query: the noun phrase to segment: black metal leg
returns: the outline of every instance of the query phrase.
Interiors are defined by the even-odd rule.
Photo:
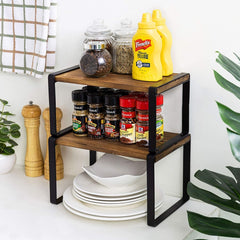
[[[154,173],[155,155],[150,153],[147,157],[147,224],[154,227],[161,223],[164,220],[179,208],[186,202],[190,199],[187,193],[187,184],[190,180],[190,141],[183,146],[183,191],[182,198],[164,212],[159,216],[155,219],[155,184]]]
[[[58,198],[57,197],[57,192],[56,175],[56,161],[55,154],[56,156],[55,149],[55,143],[56,139],[54,137],[50,137],[49,140],[49,176],[50,182],[49,180],[50,186],[50,202],[56,204],[58,204],[62,202],[62,196]]]
[[[90,165],[93,165],[96,161],[96,151],[94,151],[90,150],[89,153],[89,157],[90,157],[89,161]]]
[[[189,105],[190,87],[190,81],[188,81],[183,84],[182,95],[182,131],[181,135],[186,135],[189,131]]]

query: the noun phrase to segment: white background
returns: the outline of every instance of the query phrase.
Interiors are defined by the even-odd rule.
[[[192,135],[192,145],[191,154],[192,162],[191,169],[192,177],[196,170],[206,168],[226,173],[225,165],[239,166],[232,156],[227,138],[226,129],[219,116],[215,99],[239,111],[239,102],[230,94],[219,87],[216,82],[213,75],[213,69],[216,69],[229,79],[230,77],[215,62],[217,50],[232,58],[232,52],[239,53],[240,33],[239,27],[240,19],[239,11],[240,4],[238,0],[221,1],[217,0],[206,1],[176,0],[121,1],[100,0],[84,1],[70,0],[66,1],[60,0],[58,4],[57,37],[56,70],[63,69],[78,64],[81,53],[81,43],[86,29],[96,17],[104,18],[106,24],[113,29],[118,28],[121,18],[129,17],[136,27],[143,12],[150,12],[154,9],[160,8],[173,37],[172,57],[174,66],[174,72],[189,72],[191,76],[190,121],[190,131]],[[47,74],[41,79],[35,79],[28,76],[4,73],[0,73],[0,98],[8,100],[11,105],[11,111],[16,114],[15,120],[21,125],[22,138],[18,140],[19,145],[16,149],[17,157],[17,164],[24,165],[26,146],[26,136],[23,117],[21,115],[22,108],[31,100],[43,110],[48,106],[48,89]],[[157,171],[164,186],[171,193],[178,194],[181,180],[181,150],[175,152],[168,158],[157,164]],[[181,120],[181,87],[165,95],[164,109],[165,115],[165,130],[179,131]],[[71,99],[71,91],[80,86],[67,84],[57,84],[57,104],[62,110],[64,114],[61,126],[65,127],[71,125],[71,115],[73,107]],[[62,151],[65,167],[65,174],[76,174],[81,171],[81,164],[87,164],[88,151],[63,147]],[[46,136],[44,128],[44,122],[41,116],[40,136],[42,152],[44,157],[46,150]]]

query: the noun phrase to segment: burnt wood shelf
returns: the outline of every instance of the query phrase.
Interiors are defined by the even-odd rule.
[[[50,128],[51,136],[49,139],[49,153],[50,187],[50,202],[56,204],[62,202],[62,196],[57,197],[55,146],[60,145],[84,149],[89,150],[89,165],[94,164],[96,160],[96,151],[120,155],[128,157],[138,158],[146,160],[147,172],[147,224],[150,226],[156,226],[189,200],[187,192],[187,184],[190,179],[190,149],[191,137],[189,133],[189,105],[190,83],[190,74],[186,73],[175,73],[170,76],[164,78],[160,81],[141,81],[133,80],[130,75],[110,74],[104,77],[98,78],[90,78],[85,76],[81,71],[77,66],[48,75],[49,87]],[[93,140],[87,137],[77,137],[73,135],[72,126],[64,129],[58,132],[56,130],[56,90],[55,83],[68,83],[95,86],[144,92],[148,93],[149,101],[149,148],[139,147],[136,145],[129,145],[118,142],[110,142],[106,140]],[[159,216],[155,218],[155,163],[182,146],[183,148],[183,170],[182,187],[183,191],[181,199],[169,208]],[[181,85],[182,87],[182,120],[182,129],[181,133],[164,132],[164,138],[162,142],[158,143],[156,141],[156,95]]]

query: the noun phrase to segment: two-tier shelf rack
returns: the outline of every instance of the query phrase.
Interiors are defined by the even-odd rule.
[[[142,159],[146,159],[147,169],[147,224],[150,226],[156,226],[190,199],[187,193],[187,184],[190,179],[190,147],[191,137],[189,133],[189,103],[190,81],[190,75],[187,73],[173,74],[168,77],[164,77],[163,80],[155,82],[148,82],[133,80],[130,75],[110,74],[104,77],[98,78],[88,78],[82,73],[78,65],[55,73],[50,74],[48,78],[49,82],[49,96],[50,118],[50,128],[51,136],[49,139],[49,153],[50,175],[50,202],[56,204],[62,202],[62,196],[57,198],[56,172],[55,145],[61,145],[89,150],[90,165],[96,162],[96,151]],[[133,145],[128,145],[117,142],[111,142],[111,144],[105,140],[93,140],[87,137],[77,137],[72,134],[72,125],[58,132],[56,131],[56,102],[55,83],[69,83],[94,86],[104,87],[128,90],[134,91],[147,92],[149,96],[149,148],[144,148]],[[183,186],[182,197],[174,204],[159,216],[155,218],[155,180],[154,173],[155,163],[167,155],[180,147],[183,147]],[[164,132],[164,140],[160,143],[156,143],[156,95],[167,91],[182,84],[182,129],[181,133]]]

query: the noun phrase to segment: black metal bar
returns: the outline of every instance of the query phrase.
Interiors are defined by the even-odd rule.
[[[189,195],[187,193],[187,185],[190,180],[190,157],[191,141],[190,141],[184,145],[183,148],[183,198],[185,201],[189,200]]]
[[[90,165],[93,165],[96,161],[96,151],[90,150],[89,151],[89,157],[90,157],[89,161]]]
[[[71,67],[55,72],[50,74],[50,75],[55,76],[65,73],[75,70],[80,68],[79,65],[76,65]]]
[[[156,151],[156,101],[157,89],[153,87],[150,87],[149,90],[149,152],[151,153],[155,153]]]
[[[58,138],[70,132],[72,132],[73,128],[72,130],[72,125],[68,127],[64,129],[63,129],[57,133],[56,138]]]
[[[49,102],[50,120],[50,132],[52,136],[56,136],[57,135],[56,124],[56,102],[55,85],[55,76],[52,74],[51,73],[48,77],[48,81],[49,95]]]
[[[189,105],[190,87],[190,81],[183,83],[182,94],[182,133],[180,134],[184,135],[188,133],[189,131]]]
[[[155,154],[151,153],[149,153],[147,157],[147,224],[150,226],[154,226],[155,212],[155,181],[154,168],[155,158]]]
[[[57,197],[57,192],[56,175],[56,161],[55,154],[56,156],[55,150],[55,146],[56,138],[52,137],[50,137],[48,142],[49,146],[49,175],[50,193],[50,202],[54,204],[58,204],[62,202],[62,196],[58,198]]]

